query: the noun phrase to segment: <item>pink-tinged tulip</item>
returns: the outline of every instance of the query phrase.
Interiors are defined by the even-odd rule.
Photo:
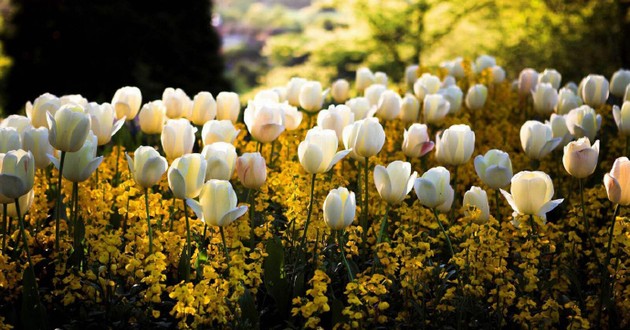
[[[307,132],[305,140],[300,143],[298,147],[298,155],[300,163],[308,173],[313,174],[328,172],[333,166],[350,152],[350,150],[344,150],[337,152],[338,144],[338,140],[335,131],[328,129],[323,129],[317,126]]]
[[[550,200],[554,194],[553,182],[550,177],[546,173],[539,171],[523,171],[515,174],[511,181],[511,193],[501,189],[501,192],[507,200],[510,205],[513,209],[515,214],[526,215],[535,215],[546,220],[546,214],[562,203],[563,199]]]
[[[61,105],[60,99],[56,96],[48,93],[45,93],[36,98],[32,104],[30,101],[26,103],[25,109],[27,116],[31,121],[33,126],[37,128],[40,127],[44,127],[49,128],[47,120],[47,113],[50,112],[54,117],[54,115]]]
[[[129,170],[137,184],[146,189],[158,184],[168,167],[167,160],[159,154],[155,148],[147,146],[140,146],[135,150],[133,160],[127,153],[126,156],[128,162]]]
[[[205,124],[206,122],[215,118],[217,111],[217,107],[216,102],[214,98],[211,93],[207,92],[201,92],[194,96],[191,113],[189,118],[194,125],[200,126]]]
[[[415,180],[417,177],[417,172],[411,173],[411,163],[400,161],[394,161],[386,167],[377,164],[374,170],[374,182],[381,198],[391,205],[396,205],[402,202],[413,187]]]
[[[166,108],[166,116],[171,119],[184,118],[188,118],[191,113],[193,103],[189,96],[180,88],[174,89],[169,87],[165,89],[162,96],[162,100]]]
[[[525,97],[529,96],[536,87],[538,80],[538,72],[530,68],[526,68],[521,71],[519,75],[518,84],[518,92],[521,97]]]
[[[89,114],[85,112],[84,108],[77,104],[70,103],[62,106],[58,109],[54,116],[48,112],[49,134],[49,141],[52,146],[60,151],[69,152],[75,152],[81,149],[90,132],[91,124],[91,119]]]
[[[621,157],[616,159],[612,167],[611,171],[604,176],[604,183],[608,197],[611,202],[625,206],[630,205],[630,160],[626,157]]]
[[[243,186],[249,189],[259,189],[265,183],[267,175],[266,162],[259,152],[254,153],[246,153],[237,158],[236,165],[236,171],[240,181]]]
[[[237,196],[232,186],[229,181],[212,179],[206,182],[201,189],[198,202],[190,198],[186,200],[187,205],[190,206],[200,220],[207,224],[220,227],[227,226],[247,212],[248,206],[243,206],[237,207]]]
[[[166,120],[166,107],[161,100],[157,100],[148,103],[144,105],[140,111],[139,116],[139,125],[142,132],[146,134],[161,134]]]
[[[161,136],[161,142],[164,153],[168,159],[173,159],[192,152],[195,141],[195,133],[198,128],[193,127],[187,119],[182,118],[178,119],[168,119],[163,129]]]
[[[597,165],[599,152],[599,140],[595,142],[592,146],[588,138],[584,137],[572,142],[565,146],[562,161],[566,171],[574,177],[580,179],[585,178],[590,175],[595,171]]]
[[[216,120],[229,120],[233,123],[237,122],[240,111],[240,102],[238,94],[231,92],[220,92],[217,96],[216,100],[217,106],[217,113]]]
[[[355,217],[356,211],[356,201],[354,192],[350,191],[344,187],[339,187],[339,188],[331,190],[324,201],[323,208],[324,220],[328,227],[333,230],[342,230],[351,225]]]
[[[233,143],[240,131],[235,128],[231,121],[227,120],[210,120],[204,124],[201,134],[201,138],[204,146],[217,142],[222,142]]]
[[[142,104],[142,95],[140,89],[136,87],[130,86],[126,86],[117,90],[114,95],[111,104],[115,110],[117,120],[125,118],[128,121],[134,120],[139,111]]]
[[[410,126],[409,129],[404,131],[404,137],[402,145],[402,150],[404,154],[408,157],[414,158],[418,158],[423,156],[429,152],[434,149],[434,142],[430,141],[427,125],[415,123]]]

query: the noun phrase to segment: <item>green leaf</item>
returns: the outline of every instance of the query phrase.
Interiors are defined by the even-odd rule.
[[[41,303],[39,297],[35,275],[32,267],[30,266],[24,269],[23,278],[22,309],[21,314],[23,329],[46,329],[46,311],[44,307]]]
[[[257,309],[253,298],[250,293],[249,289],[245,288],[244,293],[239,299],[239,303],[241,310],[241,316],[246,326],[256,329],[260,328],[259,327],[259,313]]]
[[[285,270],[284,249],[282,243],[276,238],[266,241],[266,250],[268,254],[263,263],[263,266],[265,281],[264,281],[267,292],[273,297],[277,305],[278,310],[281,314],[285,315],[289,313],[289,303],[290,293],[289,284],[287,279]]]

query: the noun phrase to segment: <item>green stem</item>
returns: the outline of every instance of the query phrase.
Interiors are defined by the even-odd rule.
[[[276,140],[273,140],[271,144],[271,148],[269,158],[269,167],[272,167],[273,165],[274,156],[274,152],[276,144]]]
[[[121,149],[121,145],[120,138],[118,138],[116,139],[117,153],[115,169],[114,183],[113,186],[116,187],[118,186],[120,178],[119,168],[119,164]]]
[[[152,255],[153,251],[153,243],[152,235],[153,237],[152,230],[150,217],[149,202],[149,198],[150,188],[146,188],[145,191],[145,201],[147,220],[148,231],[149,243],[149,255]],[[185,202],[184,205],[186,205]]]
[[[363,207],[362,211],[363,215],[361,223],[361,226],[363,230],[362,237],[362,244],[366,244],[367,240],[368,224],[368,182],[369,162],[368,157],[364,157],[364,191]]]
[[[345,253],[345,247],[343,230],[339,230],[338,232],[337,230],[337,237],[341,256],[346,267],[348,274],[348,275],[350,282],[354,281],[354,278],[352,273],[351,268],[346,258]]]
[[[498,220],[499,224],[499,229],[500,231],[501,222],[500,203],[500,191],[499,189],[495,189],[495,194],[496,210],[496,214],[495,218]]]
[[[593,249],[594,252],[596,247],[594,241],[591,235],[590,224],[589,220],[586,214],[585,203],[584,204],[583,184],[583,180],[578,178],[579,184],[580,196],[581,206],[583,221],[585,224],[588,239],[592,249]],[[599,264],[599,259],[598,261],[596,257],[596,259]]]
[[[223,247],[226,261],[228,272],[229,275],[230,264],[230,260],[229,251],[227,246],[223,228],[224,227],[220,226],[220,233],[222,240]]]
[[[533,215],[530,214],[529,221],[530,221],[531,233],[532,236],[536,234],[537,233],[535,220]]]
[[[21,212],[19,202],[19,198],[15,198],[15,205],[18,218],[19,222],[21,235],[23,240],[24,250],[26,251],[27,259],[29,265],[29,269],[33,272],[33,278],[35,278],[33,266],[31,259],[30,250],[29,251],[28,241],[25,233],[25,229],[24,220],[21,214]]]
[[[609,276],[608,271],[608,267],[610,262],[611,256],[611,251],[614,232],[614,228],[616,223],[616,218],[618,214],[620,205],[618,203],[614,209],[612,220],[612,222],[609,233],[609,240],[608,240],[606,256],[603,267],[602,272],[600,299],[599,304],[597,321],[596,328],[600,328],[601,322],[602,311],[605,297],[604,291],[607,285]]]
[[[174,220],[174,216],[173,215],[175,212],[175,197],[173,194],[171,207],[172,209],[172,213],[170,214],[170,218],[169,231],[173,231]]]
[[[456,204],[458,200],[458,189],[457,185],[458,171],[459,167],[457,165],[454,170],[453,181],[453,187],[454,191],[453,202],[451,206],[450,213],[450,217],[451,223],[454,223],[456,219],[455,218],[455,212]]]
[[[257,142],[256,147],[256,151],[260,153],[262,153],[262,148],[263,146],[261,142],[257,141],[256,144]]]
[[[9,233],[8,234],[8,230],[7,225],[9,220],[7,212],[8,212],[8,204],[3,204],[3,213],[2,232],[3,237],[2,240],[2,249],[3,253],[5,253],[6,243],[6,238]]]
[[[629,156],[630,154],[630,136],[626,136],[625,154],[625,156]]]
[[[60,165],[58,177],[57,198],[56,202],[55,223],[56,226],[55,231],[55,249],[59,254],[60,250],[60,226],[61,206],[62,202],[61,198],[62,188],[62,177],[63,169],[66,153],[65,151],[61,151],[60,161]]]
[[[252,250],[255,245],[255,230],[256,224],[254,216],[255,216],[255,193],[256,193],[253,189],[249,189],[248,191],[250,207],[249,209],[250,225],[250,239],[251,245],[250,243]]]
[[[302,251],[304,250],[306,241],[307,233],[311,218],[313,204],[314,198],[314,191],[316,175],[315,172],[312,176],[311,182],[310,199],[308,207],[307,219],[305,225],[300,245],[300,250]]]
[[[377,240],[377,244],[380,244],[382,241],[383,235],[386,230],[387,226],[387,221],[391,206],[388,202],[385,213],[383,217],[379,233]]]
[[[452,258],[455,255],[451,240],[446,231],[439,217],[437,209],[433,209],[433,211],[434,215],[443,234],[446,240],[451,256]]]
[[[187,256],[189,259],[189,261],[192,256],[191,239],[190,227],[187,209],[187,204],[184,200],[183,202],[184,206],[184,211],[186,224],[187,236]]]
[[[72,212],[72,216],[73,238],[73,249],[75,250],[79,249],[80,240],[77,229],[78,225],[78,204],[79,206],[78,197],[79,186],[78,182],[73,182],[72,199],[73,203]]]

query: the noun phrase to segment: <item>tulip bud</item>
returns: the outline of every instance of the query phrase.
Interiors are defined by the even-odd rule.
[[[415,123],[410,126],[409,129],[404,131],[404,137],[402,145],[402,150],[404,154],[408,157],[414,158],[418,158],[423,156],[429,152],[434,149],[434,144],[429,138],[427,125]]]
[[[567,114],[571,110],[577,108],[583,104],[581,98],[575,94],[572,90],[565,87],[560,90],[558,94],[558,101],[555,108],[555,112],[560,115]]]
[[[370,104],[370,106],[377,106],[381,96],[387,89],[384,85],[378,84],[375,84],[371,85],[365,89],[365,96],[368,100]]]
[[[411,173],[411,163],[400,161],[394,161],[386,167],[378,165],[374,168],[374,182],[379,193],[382,199],[392,205],[400,204],[411,190],[417,177],[417,172]]]
[[[10,151],[6,153],[0,153],[0,204],[8,204],[13,202],[18,198],[28,193],[33,188],[34,182],[34,162],[32,154],[20,149]]]
[[[347,80],[343,79],[339,79],[332,83],[331,92],[333,99],[336,103],[344,103],[349,97],[349,83]]]
[[[416,97],[409,93],[407,93],[402,100],[401,106],[401,110],[398,117],[405,123],[410,123],[418,121],[418,117],[420,112],[420,106],[419,102]]]
[[[168,170],[168,178],[169,186],[175,197],[181,199],[194,198],[198,196],[205,181],[207,162],[201,154],[194,153],[192,154],[187,154],[175,159]]]
[[[142,97],[140,89],[136,87],[127,86],[121,88],[116,91],[112,100],[111,104],[115,110],[116,118],[121,119],[125,118],[128,121],[134,120],[139,111],[142,104]]]
[[[621,157],[616,159],[612,167],[611,171],[604,176],[604,183],[609,200],[614,203],[624,206],[630,205],[630,160],[626,157]]]
[[[19,198],[20,216],[24,214],[31,208],[34,198],[34,190],[32,189],[27,193]],[[7,203],[7,216],[11,218],[17,218],[18,214],[15,202],[13,200],[11,203]],[[0,216],[4,218],[3,209],[0,207]]]
[[[288,81],[286,88],[286,98],[290,105],[295,106],[295,107],[300,106],[299,96],[300,94],[301,88],[307,81],[306,79],[298,77],[293,77]]]
[[[364,90],[369,86],[375,83],[375,77],[371,70],[369,68],[363,67],[359,68],[356,72],[356,76],[355,80],[356,88],[358,93],[363,93]]]
[[[494,65],[496,66],[491,67],[492,78],[492,82],[495,84],[499,84],[503,82],[504,81],[506,77],[506,73],[504,69],[500,66]]]
[[[515,174],[511,181],[511,193],[501,189],[501,192],[515,212],[515,214],[528,215],[535,215],[546,221],[546,214],[562,203],[563,199],[551,200],[554,193],[553,183],[550,177],[546,173],[539,171],[523,171]]]
[[[88,179],[95,170],[96,170],[103,160],[103,156],[96,157],[96,153],[98,144],[98,139],[94,134],[90,132],[81,149],[75,152],[67,152],[63,170],[63,177],[72,182],[82,182]],[[55,167],[59,170],[60,166],[59,160],[51,156],[49,158],[53,163]]]
[[[25,109],[27,116],[31,121],[33,126],[37,128],[40,127],[44,127],[49,128],[47,120],[47,113],[50,112],[53,117],[57,110],[61,105],[60,99],[54,95],[47,93],[45,93],[36,98],[33,103],[29,102],[26,103]]]
[[[10,127],[15,128],[20,136],[22,136],[24,131],[29,128],[32,128],[31,120],[27,117],[19,115],[10,115],[4,119],[0,121],[0,128],[5,127]]]
[[[279,103],[280,101],[280,96],[273,90],[267,89],[257,92],[254,98],[254,101],[259,102],[266,102]]]
[[[205,181],[212,179],[225,180],[229,181],[232,177],[234,172],[237,156],[235,147],[232,144],[224,142],[215,142],[204,147],[201,154],[207,162]]]
[[[407,88],[408,91],[411,91],[415,82],[418,78],[418,72],[419,66],[415,64],[409,66],[407,66],[405,70],[405,81]]]
[[[188,95],[180,88],[174,89],[169,87],[164,90],[162,97],[162,101],[166,108],[166,116],[171,119],[186,118],[190,116],[192,108],[192,101]]]
[[[193,124],[200,126],[205,124],[206,122],[215,118],[217,111],[217,107],[216,102],[214,98],[211,93],[207,92],[201,92],[194,96],[190,119]]]
[[[445,168],[440,166],[428,170],[419,178],[414,181],[414,190],[421,204],[429,208],[450,209],[454,196],[454,191],[450,184],[450,172]]]
[[[385,120],[392,120],[398,117],[401,110],[401,104],[402,100],[399,94],[391,90],[385,90],[381,95],[378,102],[376,114]]]
[[[542,115],[546,115],[550,114],[558,103],[558,92],[553,87],[550,83],[546,83],[538,83],[535,90],[532,93],[534,106],[534,110],[538,113]]]
[[[178,119],[168,119],[161,134],[161,142],[164,153],[168,159],[173,159],[192,152],[195,141],[195,133],[198,128],[193,127],[187,119],[182,118]]]
[[[304,141],[299,144],[298,149],[298,153],[299,161],[307,172],[313,174],[327,172],[339,161],[348,154],[351,150],[345,150],[337,152],[338,140],[335,131],[328,129],[323,129],[317,126],[308,131]]]
[[[256,152],[257,153],[245,153],[236,159],[236,171],[240,181],[243,186],[249,189],[260,189],[265,182],[266,181],[267,173],[266,163],[264,157],[262,157],[260,153]]]
[[[201,134],[202,141],[204,146],[206,146],[216,142],[222,142],[233,143],[240,131],[235,128],[231,121],[227,120],[210,120],[204,124]]]
[[[334,130],[336,134],[339,141],[342,141],[343,137],[343,131],[344,127],[353,123],[355,117],[353,112],[348,106],[344,105],[330,105],[327,110],[323,110],[318,114],[317,121],[317,125],[323,129],[329,129]]]
[[[74,94],[70,95],[64,95],[59,98],[61,106],[68,104],[75,104],[80,106],[84,108],[87,106],[88,102],[86,98],[79,94]]]
[[[537,121],[532,120],[524,122],[520,130],[520,138],[522,147],[528,157],[535,160],[539,160],[548,154],[556,148],[562,139],[559,137],[554,138],[551,127]]]
[[[98,145],[104,145],[110,142],[113,135],[121,128],[125,121],[125,117],[115,120],[114,108],[108,103],[99,104],[92,102],[85,108],[86,112],[90,115],[91,121],[91,129],[98,139]]]
[[[480,213],[473,221],[478,224],[482,224],[487,222],[489,218],[489,206],[488,199],[486,191],[476,186],[472,186],[464,195],[463,200],[463,206],[468,207],[472,206],[473,207],[480,211]],[[474,216],[466,208],[464,212],[467,217]]]
[[[343,131],[343,141],[346,149],[352,149],[352,153],[356,159],[356,157],[361,157],[366,158],[376,155],[383,147],[385,140],[385,131],[377,118],[365,118],[367,119],[357,120],[352,124],[345,127]]]
[[[424,97],[423,108],[424,117],[424,121],[429,124],[438,124],[442,122],[445,117],[449,112],[450,108],[450,104],[442,95],[438,94],[431,94]]]
[[[420,101],[424,101],[425,96],[428,95],[437,93],[440,88],[441,83],[439,77],[426,73],[424,73],[414,84],[414,93],[419,100]]]
[[[324,201],[323,208],[324,220],[330,229],[335,230],[342,230],[351,225],[354,219],[356,211],[356,205],[355,194],[344,187],[339,187],[339,188],[331,190]]]
[[[464,78],[465,76],[465,71],[463,65],[463,60],[460,56],[454,59],[455,60],[445,62],[440,65],[448,70],[448,74],[458,79]]]
[[[560,86],[562,78],[561,74],[556,70],[554,69],[545,69],[538,77],[538,84],[545,83],[549,83],[552,87],[553,89],[557,90]]]
[[[598,107],[606,103],[609,95],[609,84],[604,76],[591,74],[584,78],[580,84],[581,88],[581,97],[586,104],[593,108]]]
[[[525,97],[530,95],[531,93],[536,87],[538,79],[538,74],[535,70],[530,68],[526,68],[521,71],[519,75],[518,84],[518,92],[521,97]]]
[[[574,138],[580,138],[585,136],[589,138],[589,140],[594,140],[596,135],[601,126],[601,115],[597,114],[594,109],[586,105],[585,105],[570,111],[565,117],[568,129]]]
[[[278,104],[283,116],[284,124],[286,130],[291,131],[296,130],[300,125],[302,121],[303,117],[303,113],[295,107],[290,105],[286,102]]]
[[[148,103],[143,106],[139,114],[139,125],[142,132],[146,134],[161,134],[163,129],[166,118],[166,107],[161,100],[157,100]]]
[[[274,141],[285,130],[284,117],[283,111],[281,109],[282,105],[280,103],[262,102],[250,101],[244,112],[244,121],[248,130],[254,139],[262,143],[268,143]]]
[[[546,123],[544,124],[552,128],[552,138],[560,138],[561,142],[553,149],[555,150],[563,147],[570,142],[573,138],[568,128],[566,123],[565,116],[561,115],[552,114],[549,121],[544,122]]]
[[[477,84],[470,87],[466,95],[465,102],[467,107],[472,110],[478,110],[483,108],[485,104],[487,97],[488,92],[487,87],[481,84]]]
[[[273,87],[271,90],[275,93],[277,94],[279,102],[287,102],[287,92],[286,87],[282,86],[276,86],[278,87]]]
[[[135,150],[133,160],[127,153],[126,156],[128,162],[129,170],[137,184],[146,189],[158,184],[168,167],[167,160],[159,154],[157,150],[152,147],[146,146],[140,146]]]
[[[61,151],[68,152],[75,152],[81,149],[90,132],[91,122],[90,115],[85,112],[82,106],[75,104],[66,104],[59,108],[53,117],[50,113],[48,114],[49,132],[49,143],[55,148]]]
[[[204,183],[199,195],[199,202],[189,198],[185,201],[192,209],[200,220],[207,224],[222,227],[229,225],[248,211],[248,206],[243,206],[237,207],[237,196],[232,186],[229,181],[221,180],[210,180]]]
[[[449,106],[449,114],[455,114],[459,113],[462,104],[463,94],[462,90],[456,85],[454,85],[438,90],[438,94],[442,95],[447,102],[448,100]]]
[[[564,147],[564,152],[562,160],[566,171],[571,175],[579,179],[585,178],[590,175],[595,171],[597,164],[599,152],[599,140],[595,142],[592,146],[588,138],[584,137],[572,142]]]
[[[436,134],[436,160],[441,164],[458,166],[468,162],[474,150],[475,138],[475,134],[468,125],[453,125],[440,134]]]
[[[363,97],[357,97],[347,100],[346,105],[353,111],[355,120],[365,119],[367,116],[368,118],[371,108],[368,98]]]
[[[23,149],[32,153],[34,158],[36,169],[43,169],[47,167],[50,161],[47,155],[53,155],[55,151],[53,147],[50,144],[48,138],[49,133],[47,128],[43,127],[37,128],[29,128],[25,130],[23,137]]]
[[[238,94],[231,92],[220,92],[217,96],[216,100],[217,108],[217,113],[216,120],[229,120],[233,123],[237,122],[240,111],[240,102]]]
[[[630,136],[630,101],[625,101],[620,109],[618,106],[614,105],[612,110],[614,119],[620,133],[625,136]]]
[[[456,85],[456,79],[453,77],[449,75],[446,75],[442,81],[441,85],[441,89]],[[438,92],[439,94],[439,91]]]
[[[6,153],[12,150],[22,149],[22,145],[20,135],[16,129],[12,127],[0,127],[0,153]]]
[[[474,162],[475,171],[483,183],[494,189],[502,188],[508,185],[513,176],[512,165],[509,154],[503,151],[495,149],[490,149],[484,156],[479,155],[475,157]]]
[[[319,112],[322,108],[323,102],[328,91],[322,92],[322,88],[321,84],[317,81],[308,81],[302,85],[299,96],[300,106],[306,111],[312,113]]]
[[[610,85],[610,94],[611,94],[617,97],[623,97],[627,87],[630,83],[630,70],[620,69],[614,73],[611,78]]]
[[[489,68],[490,68],[496,65],[496,60],[494,57],[487,55],[482,55],[478,57],[477,57],[474,63],[476,73],[481,73],[484,69]]]

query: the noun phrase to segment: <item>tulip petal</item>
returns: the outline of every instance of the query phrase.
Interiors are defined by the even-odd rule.
[[[172,169],[168,174],[169,184],[176,198],[182,199],[186,199],[186,181],[184,177],[180,172],[180,171],[176,169]]]
[[[18,198],[28,192],[26,188],[25,182],[19,177],[14,175],[8,174],[0,174],[0,195],[7,198],[12,200]]]
[[[380,165],[376,165],[374,169],[374,182],[377,189],[381,197],[386,196],[388,197],[391,193],[391,183],[389,175],[386,168]]]
[[[320,172],[319,169],[323,159],[323,155],[322,151],[319,146],[313,143],[309,143],[308,141],[302,141],[298,147],[298,154],[300,162],[306,171],[311,174]]]
[[[353,150],[351,149],[347,149],[349,150],[343,150],[336,153],[333,158],[330,164],[326,170],[326,172],[328,171],[341,160]]]
[[[607,193],[608,197],[613,203],[617,204],[620,202],[621,196],[621,188],[618,182],[614,177],[607,173],[604,177],[604,183]]]
[[[59,170],[60,166],[60,162],[57,158],[50,154],[46,154],[47,158],[51,161],[56,169]]]
[[[123,117],[114,122],[112,129],[111,136],[114,136],[120,129],[124,123],[126,119],[126,116],[123,116]]]
[[[429,208],[434,208],[444,202],[439,199],[436,188],[432,182],[424,178],[417,178],[414,183],[414,190],[420,202],[425,206]]]
[[[545,220],[546,220],[546,213],[550,212],[552,210],[562,203],[564,199],[555,199],[557,200],[552,200],[544,204],[536,215]]]
[[[203,213],[203,209],[200,203],[194,199],[188,198],[187,200],[186,198],[186,203],[193,211],[199,220],[200,220],[205,222]]]
[[[518,208],[511,194],[508,192],[502,189],[500,189],[500,191],[514,211],[519,214],[521,213]]]
[[[343,229],[343,223],[345,219],[342,219],[344,209],[344,205],[342,205],[342,200],[338,194],[330,194],[326,199],[324,203],[323,209],[324,213],[324,218],[327,224],[330,228],[334,230],[338,230]]]
[[[128,167],[129,170],[132,176],[135,177],[134,165],[134,161],[133,160],[126,151],[125,153],[125,156],[127,161]]]
[[[80,181],[85,181],[95,171],[102,162],[103,160],[103,156],[98,156],[100,157],[95,158],[86,165],[82,172],[82,179],[84,179]]]
[[[248,208],[248,206],[241,206],[227,212],[227,213],[223,215],[219,222],[220,222],[219,226],[222,227],[230,224],[237,219],[242,216],[247,212]]]

